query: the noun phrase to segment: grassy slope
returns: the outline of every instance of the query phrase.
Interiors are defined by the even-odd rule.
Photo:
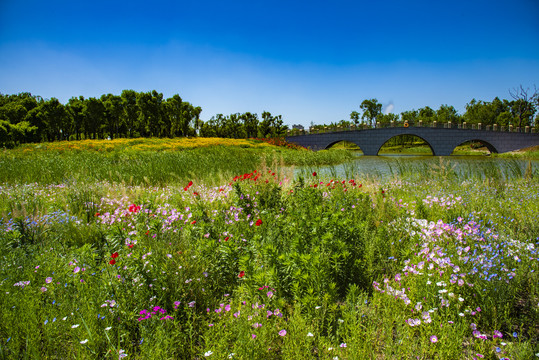
[[[5,150],[0,153],[0,181],[7,183],[62,183],[72,181],[86,182],[105,181],[133,184],[157,184],[162,185],[204,178],[208,184],[217,184],[236,175],[250,172],[264,164],[274,168],[284,165],[320,165],[342,163],[353,156],[345,150],[318,152],[276,146],[256,140],[210,138],[180,139],[140,139],[94,140],[32,144],[22,146],[12,150]]]

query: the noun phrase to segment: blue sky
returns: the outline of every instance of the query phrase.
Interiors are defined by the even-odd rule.
[[[509,98],[509,89],[522,85],[528,87],[539,86],[539,0],[490,1],[476,0],[459,1],[265,1],[251,0],[207,1],[201,0],[152,2],[148,1],[28,1],[0,0],[0,92],[6,94],[28,91],[46,98],[56,97],[64,103],[72,96],[99,96],[105,93],[120,94],[123,89],[142,91],[156,90],[169,97],[177,93],[185,100],[203,108],[202,119],[207,120],[218,113],[255,112],[269,111],[273,114],[281,114],[286,124],[319,124],[348,119],[351,111],[357,110],[364,99],[376,98],[395,113],[427,106],[437,109],[442,104],[453,105],[462,114],[471,98],[490,101],[495,97]]]

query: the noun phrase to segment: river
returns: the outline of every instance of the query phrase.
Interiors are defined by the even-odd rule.
[[[446,156],[442,157],[432,156],[399,155],[383,156],[363,156],[358,154],[356,159],[342,164],[336,165],[314,167],[310,166],[294,168],[294,176],[311,176],[314,170],[322,177],[330,177],[338,179],[351,178],[367,178],[381,180],[390,180],[396,177],[408,176],[415,177],[426,177],[435,174],[446,176],[457,176],[462,179],[476,179],[487,178],[506,179],[524,177],[530,166],[533,176],[539,176],[539,160],[534,160],[510,158],[504,158],[485,156]]]

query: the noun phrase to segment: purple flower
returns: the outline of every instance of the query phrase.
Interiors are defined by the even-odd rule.
[[[51,283],[53,279],[51,278],[53,277],[47,277],[45,280],[45,281],[47,284]]]
[[[501,332],[497,330],[494,330],[493,334],[493,338],[502,338],[503,336]]]
[[[283,337],[286,336],[287,332],[287,331],[283,329],[284,330],[279,331],[279,335]]]
[[[438,339],[436,335],[432,335],[430,338],[431,343],[435,343],[438,342]]]
[[[78,273],[80,271],[80,267],[76,266],[73,271],[74,273]]]
[[[272,298],[273,296],[273,292],[272,291],[268,291],[267,294],[266,294],[268,298]]]

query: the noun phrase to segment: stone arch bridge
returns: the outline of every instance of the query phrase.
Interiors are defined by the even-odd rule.
[[[456,147],[468,141],[477,141],[483,143],[491,153],[500,153],[512,151],[532,146],[539,145],[539,133],[507,132],[487,130],[448,128],[416,127],[388,127],[371,129],[343,131],[293,136],[286,137],[287,141],[316,151],[326,149],[341,141],[349,141],[359,146],[365,155],[377,155],[383,144],[393,137],[401,135],[414,135],[424,140],[429,146],[435,156],[449,156]]]

